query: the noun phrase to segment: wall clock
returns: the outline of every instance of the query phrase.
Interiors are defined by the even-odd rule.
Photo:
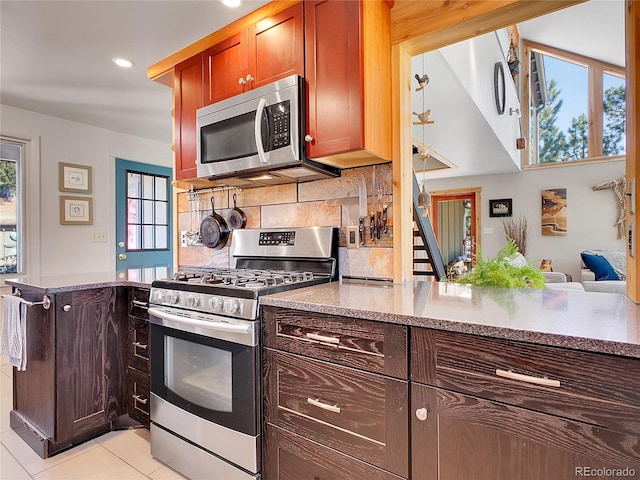
[[[494,91],[496,106],[497,111],[499,115],[503,114],[505,110],[505,79],[504,70],[502,62],[496,62],[494,69]]]

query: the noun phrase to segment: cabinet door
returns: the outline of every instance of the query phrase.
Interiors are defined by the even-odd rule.
[[[308,92],[307,119],[307,132],[314,139],[307,146],[307,156],[314,158],[360,149],[363,145],[363,84],[360,37],[360,1],[313,0],[305,2],[305,68]]]
[[[175,179],[182,179],[196,178],[197,174],[196,162],[197,150],[196,109],[203,107],[203,85],[202,78],[203,74],[202,59],[202,54],[198,54],[175,67],[174,78],[175,152]]]
[[[111,409],[115,407],[110,402],[121,395],[123,380],[118,373],[117,358],[122,356],[119,351],[121,342],[117,316],[118,308],[116,300],[115,288],[105,288],[60,294],[56,296],[56,404],[57,418],[56,441],[61,442],[73,436],[106,425],[110,419]]]
[[[594,476],[586,473],[601,469],[640,469],[640,448],[637,437],[618,433],[578,422],[449,391],[412,383],[412,479],[466,480],[470,478],[481,480],[540,480]]]
[[[264,85],[294,74],[304,76],[304,38],[303,1],[293,6],[273,16],[258,22],[252,30],[254,40],[250,43],[249,62],[250,60],[249,73],[253,76],[252,88]]]
[[[204,86],[205,106],[243,92],[251,87],[251,82],[247,83],[246,77],[249,73],[248,62],[248,31],[245,30],[211,47],[204,52],[205,77]]]

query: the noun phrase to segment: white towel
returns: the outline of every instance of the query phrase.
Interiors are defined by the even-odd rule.
[[[0,333],[0,354],[8,356],[8,363],[17,368],[20,372],[26,370],[27,359],[26,350],[27,345],[26,338],[26,313],[27,305],[23,302],[21,298],[13,295],[8,295],[4,297],[3,306],[2,329]]]

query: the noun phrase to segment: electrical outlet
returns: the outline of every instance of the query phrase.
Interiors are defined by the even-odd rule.
[[[347,248],[359,248],[359,241],[358,234],[359,236],[359,231],[357,226],[348,226],[346,228]]]
[[[181,247],[185,247],[188,246],[187,237],[187,231],[180,231],[180,245]]]
[[[107,236],[106,232],[100,231],[95,231],[91,232],[91,237],[90,241],[93,242],[106,242],[107,240]]]
[[[483,230],[483,234],[490,235],[494,233],[492,227],[484,227]]]

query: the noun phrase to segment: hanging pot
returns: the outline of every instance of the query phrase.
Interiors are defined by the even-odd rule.
[[[230,212],[228,219],[228,222],[231,229],[232,230],[244,228],[247,222],[247,218],[245,214],[241,209],[237,207],[236,202],[236,195],[234,192],[233,197],[233,208]]]
[[[212,214],[203,219],[200,226],[200,233],[201,239],[204,245],[210,248],[217,249],[221,249],[226,245],[229,235],[229,229],[226,222],[223,217],[215,212],[214,201],[213,194],[211,200]]]

